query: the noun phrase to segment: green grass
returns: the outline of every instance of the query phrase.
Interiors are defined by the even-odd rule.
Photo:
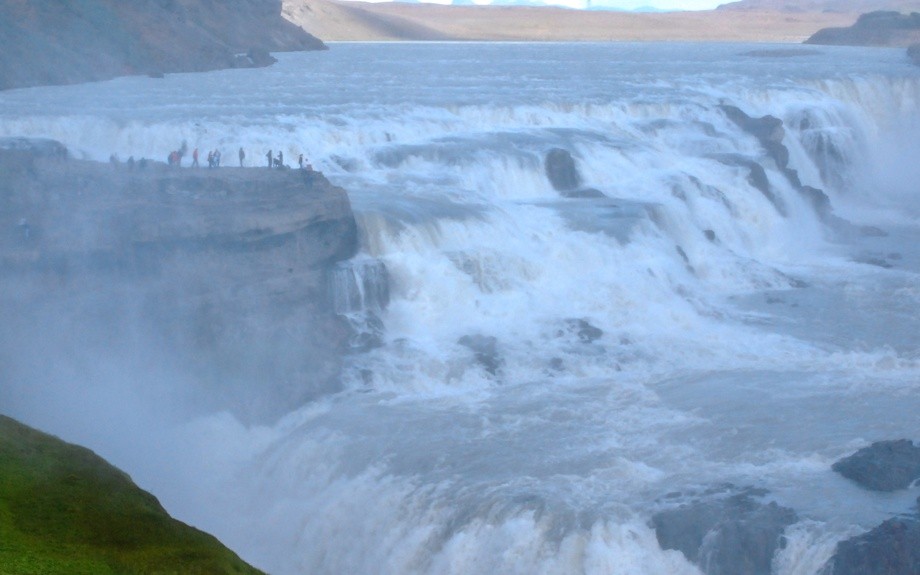
[[[171,518],[153,496],[137,487],[128,476],[87,449],[69,444],[0,415],[0,575],[37,575],[108,575],[151,574],[164,575],[257,574],[261,572],[249,566],[212,536]]]

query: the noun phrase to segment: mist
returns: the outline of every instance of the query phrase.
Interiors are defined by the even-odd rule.
[[[67,145],[72,159],[17,172],[1,220],[10,230],[25,216],[35,236],[10,242],[1,278],[0,407],[7,414],[98,451],[157,496],[175,517],[213,533],[251,563],[272,573],[700,573],[698,554],[664,546],[656,522],[675,509],[752,509],[772,573],[816,573],[832,558],[838,543],[912,508],[917,488],[886,495],[865,491],[830,469],[834,461],[875,440],[917,436],[917,275],[920,271],[914,163],[920,80],[899,53],[829,48],[797,58],[740,58],[749,45],[347,44],[325,54],[286,54],[271,69],[146,78],[0,95],[0,134],[55,138]],[[246,150],[247,166],[196,169],[151,163],[145,172],[128,170],[124,158],[163,158],[183,141],[200,152]],[[713,535],[704,551],[735,566],[740,548]],[[554,185],[548,166],[550,155],[568,157],[571,187]],[[261,162],[268,150],[282,150],[291,169],[270,169]],[[321,173],[305,174],[293,160],[302,152]],[[88,104],[78,112],[67,105],[73,95]]]

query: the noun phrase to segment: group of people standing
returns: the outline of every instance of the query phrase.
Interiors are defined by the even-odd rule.
[[[187,146],[184,141],[179,150],[171,151],[168,157],[168,164],[171,166],[181,166],[181,162],[187,151]],[[283,152],[279,150],[277,156],[273,155],[273,151],[269,150],[266,155],[269,168],[285,168]],[[219,149],[215,149],[208,152],[207,159],[209,169],[220,167],[221,161],[221,153]],[[305,169],[312,172],[312,165],[305,159],[303,154],[299,154],[298,159],[298,165],[300,169]],[[199,160],[199,151],[197,147],[191,152],[192,160],[191,167],[200,167]],[[244,148],[240,147],[238,152],[239,164],[243,168],[246,155]]]
[[[284,164],[283,152],[279,150],[276,158],[270,149],[266,154],[267,164],[269,168],[287,168]],[[306,162],[303,154],[299,154],[298,159],[298,164],[300,169],[307,169],[308,171],[312,171],[312,166],[307,160]]]
[[[209,168],[215,168],[220,167],[221,159],[221,153],[219,149],[214,149],[216,150],[209,151],[207,159]],[[192,155],[192,162],[191,167],[199,167],[199,153],[198,148],[194,148]],[[245,156],[244,148],[239,148],[239,155],[240,167],[243,167],[243,163]]]

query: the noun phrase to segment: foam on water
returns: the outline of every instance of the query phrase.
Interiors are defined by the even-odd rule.
[[[698,573],[679,552],[661,550],[647,521],[669,492],[691,492],[727,482],[764,487],[801,516],[773,561],[776,574],[816,573],[839,540],[906,508],[917,493],[885,498],[863,493],[828,469],[834,460],[877,438],[920,437],[917,410],[920,245],[917,174],[920,74],[899,51],[832,48],[797,58],[745,58],[745,45],[338,45],[325,54],[286,54],[270,69],[118,80],[91,85],[0,93],[0,133],[61,139],[78,156],[103,161],[110,155],[163,158],[183,141],[204,151],[220,147],[227,159],[243,146],[249,166],[262,166],[267,150],[283,151],[289,165],[301,154],[350,194],[360,227],[361,255],[334,272],[335,308],[380,339],[349,358],[342,392],[299,406],[275,425],[246,427],[227,414],[203,414],[141,443],[146,460],[99,432],[94,418],[68,417],[59,425],[33,401],[10,407],[14,415],[51,425],[123,464],[177,515],[217,534],[245,557],[274,573]],[[824,220],[753,136],[738,128],[719,106],[782,118],[791,165],[804,184],[823,189],[849,226]],[[571,152],[586,187],[602,191],[604,198],[566,198],[552,188],[544,170],[544,155],[554,147]],[[860,235],[858,225],[883,226],[887,237]],[[764,169],[766,192],[751,170],[755,163]]]

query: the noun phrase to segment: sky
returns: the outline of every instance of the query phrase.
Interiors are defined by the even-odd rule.
[[[497,5],[502,4],[532,4],[536,5],[543,4],[583,9],[588,7],[630,10],[653,8],[659,10],[703,10],[715,8],[719,5],[733,0],[509,0],[471,0],[476,4],[482,5],[489,4]],[[441,4],[461,3],[453,0],[415,0]],[[389,0],[364,0],[368,1],[391,1]]]

